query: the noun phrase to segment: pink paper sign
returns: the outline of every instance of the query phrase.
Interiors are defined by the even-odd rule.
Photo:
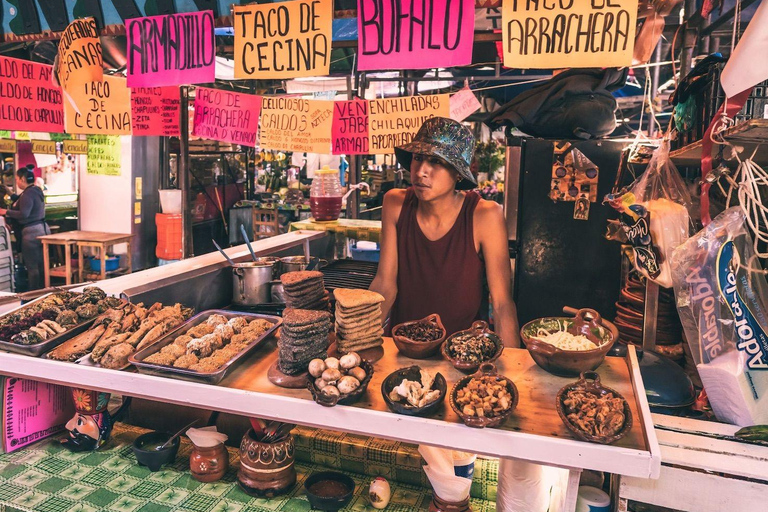
[[[477,99],[475,95],[468,86],[450,96],[450,115],[451,119],[460,122],[476,111],[481,107],[481,103]]]
[[[258,145],[258,129],[262,100],[262,96],[238,93],[216,89],[197,87],[194,108],[193,136],[254,147]]]
[[[394,0],[386,2],[379,0],[358,0],[358,70],[421,69],[467,65],[471,63],[474,30],[475,0],[432,0],[428,2],[414,2],[410,0]]]
[[[369,153],[369,135],[368,102],[364,100],[354,100],[350,101],[334,101],[332,132],[332,154],[336,155],[340,154],[351,155]]]
[[[178,87],[171,86],[167,87],[137,88],[131,89],[131,119],[133,135],[142,136],[179,136],[179,128],[180,95]]]
[[[203,83],[212,83],[215,79],[215,57],[214,16],[212,10],[196,12],[130,19],[125,22],[127,41],[127,82],[129,87],[151,87]]]
[[[61,88],[51,82],[52,66],[14,58],[0,57],[0,129],[60,133],[64,132],[64,118]]]

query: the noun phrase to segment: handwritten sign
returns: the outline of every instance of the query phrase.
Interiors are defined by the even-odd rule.
[[[131,113],[132,133],[136,136],[179,136],[179,128],[180,95],[178,87],[153,87],[149,88],[131,88]]]
[[[477,99],[475,95],[469,87],[465,87],[456,93],[450,96],[450,118],[456,121],[460,122],[476,111],[481,107],[481,103]]]
[[[262,102],[262,97],[254,95],[237,93],[222,90],[197,87],[194,106],[193,135],[207,139],[222,141],[254,147],[258,145],[258,125]]]
[[[102,81],[85,83],[70,93],[76,108],[66,102],[64,107],[65,115],[65,127],[67,132],[73,134],[96,134],[127,135],[131,133],[130,108],[130,93],[124,78],[105,75]]]
[[[338,101],[334,103],[332,130],[332,155],[344,154],[348,155],[361,154],[369,154],[369,131],[368,102],[364,100],[354,100],[350,101]]]
[[[358,70],[397,69],[422,69],[466,65],[471,63],[474,28],[475,0],[432,0],[417,2],[410,0],[358,0]]]
[[[17,140],[3,139],[0,142],[0,152],[5,153],[17,153]]]
[[[31,150],[33,154],[47,154],[56,155],[56,141],[36,140],[31,140]]]
[[[409,143],[425,120],[434,117],[448,117],[450,113],[449,100],[449,94],[416,96],[375,100],[369,101],[369,126],[370,154],[394,153],[394,147]]]
[[[111,176],[121,176],[121,142],[119,136],[97,135],[92,135],[87,137],[87,174]]]
[[[265,97],[263,101],[263,107],[261,115],[261,130],[260,145],[264,148],[303,152],[328,154],[331,146],[331,136],[333,116],[333,101],[283,97]]]
[[[103,77],[102,49],[95,19],[90,17],[73,20],[65,30],[59,42],[57,58],[54,70],[61,86],[63,91],[68,94],[87,83],[101,81]]]
[[[62,153],[66,154],[87,154],[88,146],[87,140],[80,140],[74,139],[72,140],[67,140],[63,141]]]
[[[215,56],[214,15],[211,10],[197,12],[146,17],[125,20],[127,43],[127,74],[128,86],[132,88],[203,83],[213,82],[215,78]]]
[[[622,67],[631,65],[639,0],[554,0],[550,2],[534,0],[504,0],[502,7],[502,46],[504,66],[512,68],[537,69],[597,67]]]
[[[0,57],[0,127],[45,132],[64,132],[64,119],[61,89],[51,82],[52,66],[6,57]]]
[[[307,76],[328,75],[330,66],[333,11],[333,0],[296,0],[262,5],[233,6],[235,40],[234,44],[235,78],[280,79]]]

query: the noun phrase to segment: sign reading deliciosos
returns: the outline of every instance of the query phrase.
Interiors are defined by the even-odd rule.
[[[332,0],[296,0],[284,2],[233,6],[234,50],[235,77],[246,79],[279,79],[308,76],[327,75],[330,68],[333,10]]]
[[[601,67],[621,67],[631,65],[637,18],[638,0],[502,0],[502,50],[504,67],[534,69]]]

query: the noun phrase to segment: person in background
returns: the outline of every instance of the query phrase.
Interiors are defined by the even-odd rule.
[[[38,238],[43,235],[50,234],[50,230],[45,221],[45,201],[43,191],[38,187],[34,185],[35,179],[34,172],[26,167],[16,171],[16,186],[22,192],[9,209],[0,209],[0,215],[5,216],[7,220],[14,221],[16,237],[21,239],[21,248],[22,260],[28,271],[29,290],[35,290],[43,287],[44,268],[42,243]]]

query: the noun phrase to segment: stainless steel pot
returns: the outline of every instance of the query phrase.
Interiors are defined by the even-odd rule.
[[[279,279],[281,272],[281,266],[280,257],[275,257],[268,256],[264,257],[258,257],[252,262],[262,265],[268,265],[272,266],[273,280]]]
[[[239,305],[254,305],[266,303],[270,301],[270,292],[273,270],[273,264],[266,262],[247,262],[243,263],[237,263],[232,267],[233,273],[233,296],[232,303]]]
[[[297,271],[302,271],[307,268],[308,264],[304,256],[289,256],[287,257],[280,258],[281,266],[281,273]],[[328,264],[327,260],[320,259],[315,270],[318,270]]]

